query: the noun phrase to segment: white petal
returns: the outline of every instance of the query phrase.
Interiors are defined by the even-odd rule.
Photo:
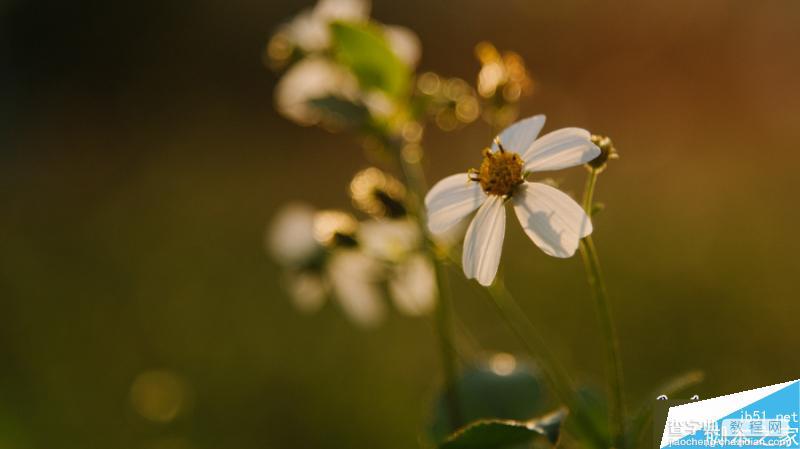
[[[437,292],[435,270],[429,259],[422,254],[417,253],[395,267],[394,275],[389,281],[389,291],[398,310],[406,314],[414,316],[427,313],[433,309]]]
[[[386,315],[386,309],[379,286],[381,268],[379,263],[370,257],[356,250],[342,250],[332,255],[328,268],[328,274],[334,291],[344,312],[356,323],[365,327],[372,327],[380,323]]]
[[[302,265],[315,255],[321,248],[314,237],[313,221],[314,217],[314,209],[302,203],[290,203],[282,208],[275,216],[265,236],[266,244],[276,261],[283,265],[293,266]]]
[[[481,285],[488,286],[493,282],[498,268],[503,245],[506,216],[504,206],[505,198],[491,194],[481,207],[467,230],[462,257],[462,263],[465,275],[468,279],[476,278]]]
[[[421,53],[421,44],[417,35],[411,30],[405,27],[392,25],[385,25],[383,29],[385,37],[394,53],[404,62],[410,67],[415,67],[420,59]]]
[[[572,256],[578,247],[581,238],[591,234],[592,230],[591,221],[582,208],[571,197],[557,189],[541,183],[523,183],[515,193],[512,200],[516,214],[524,230],[534,243],[548,255],[563,258]]]
[[[590,161],[600,155],[600,149],[591,142],[590,133],[584,129],[576,128],[563,128],[547,134],[536,140],[533,144],[521,157],[526,162],[525,169],[529,171],[543,171],[556,170],[579,165]]]
[[[390,220],[373,220],[361,222],[358,230],[357,239],[363,249],[367,254],[385,261],[392,262],[400,260],[413,251],[417,250],[421,243],[421,238],[418,225],[410,219],[398,219]]]
[[[487,197],[480,187],[479,183],[471,181],[466,173],[462,173],[445,178],[437,183],[427,194],[425,200],[428,216],[428,227],[433,234],[442,234],[480,206]]]
[[[522,155],[528,150],[535,140],[545,123],[546,117],[543,115],[537,115],[519,121],[511,125],[502,131],[498,137],[505,150],[516,152]],[[496,152],[499,148],[495,142],[493,142],[492,149]]]

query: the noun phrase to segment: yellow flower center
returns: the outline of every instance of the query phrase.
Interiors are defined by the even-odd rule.
[[[470,179],[479,182],[483,190],[488,194],[503,196],[510,196],[518,185],[524,182],[524,163],[519,155],[516,153],[505,151],[501,148],[499,152],[493,152],[488,148],[484,149],[483,154],[483,160],[479,169],[470,171]]]

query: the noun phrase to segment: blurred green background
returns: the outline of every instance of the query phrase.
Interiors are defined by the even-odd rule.
[[[274,113],[271,96],[276,77],[262,66],[261,53],[273,28],[311,2],[237,0],[219,1],[60,2],[0,1],[2,66],[0,86],[0,436],[1,449],[52,448],[414,448],[440,375],[430,321],[394,316],[380,329],[364,332],[347,323],[334,303],[313,317],[296,313],[280,288],[278,269],[263,252],[263,230],[278,205],[298,198],[322,207],[347,207],[346,182],[368,163],[352,139],[294,125]],[[795,356],[800,240],[796,239],[800,124],[800,3],[792,1],[561,2],[452,0],[438,2],[376,0],[373,17],[415,29],[423,43],[422,69],[473,80],[479,68],[472,49],[482,39],[521,53],[534,75],[536,92],[522,102],[522,114],[547,113],[547,130],[576,125],[611,136],[622,156],[601,178],[597,199],[608,205],[594,224],[620,330],[629,402],[637,404],[670,375],[699,367],[708,378],[695,392],[704,397],[800,378],[800,358]],[[546,257],[511,223],[504,261],[509,286],[571,370],[584,380],[602,386],[602,355],[593,308],[579,259],[558,260]],[[480,344],[470,352],[520,350],[485,298],[456,273],[452,274],[458,318]],[[425,138],[428,174],[432,180],[476,164],[491,131],[479,124],[451,134],[430,129]],[[579,168],[562,174],[566,190],[579,193],[583,172]]]

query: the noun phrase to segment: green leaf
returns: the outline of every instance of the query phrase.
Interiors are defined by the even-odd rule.
[[[347,67],[354,73],[362,87],[369,89],[379,89],[394,99],[407,93],[410,82],[411,72],[408,66],[400,60],[390,47],[381,30],[376,25],[339,22],[335,22],[330,25],[333,38],[333,52],[338,61]]]
[[[430,435],[434,441],[441,441],[459,426],[471,422],[490,417],[505,420],[514,420],[523,421],[543,413],[552,406],[536,370],[523,361],[519,361],[511,373],[498,373],[493,371],[489,363],[468,367],[462,372],[456,386],[460,403],[460,417],[463,421],[455,426],[451,424],[445,392],[441,392],[436,402],[430,429]]]
[[[334,96],[327,96],[325,97],[311,99],[309,102],[313,107],[322,111],[329,117],[345,125],[356,127],[363,126],[370,118],[369,112],[365,106]]]
[[[544,417],[527,421],[488,419],[474,422],[455,432],[443,442],[439,449],[500,449],[529,444],[537,438],[545,438],[550,444],[555,445],[559,438],[561,425],[566,415],[565,408]]]

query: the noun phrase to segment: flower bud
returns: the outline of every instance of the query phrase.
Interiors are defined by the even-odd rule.
[[[589,169],[601,171],[605,169],[608,160],[613,159],[618,159],[619,156],[610,138],[606,136],[593,134],[591,137],[591,141],[601,150],[601,154],[586,164]]]

